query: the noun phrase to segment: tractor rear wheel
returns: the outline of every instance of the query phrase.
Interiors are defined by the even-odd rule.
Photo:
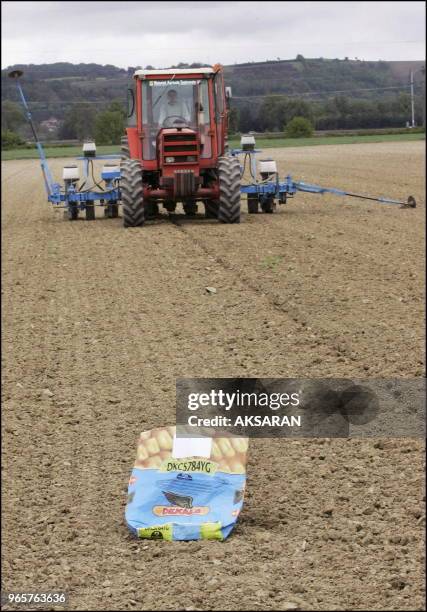
[[[218,217],[218,210],[219,206],[217,201],[206,201],[205,204],[205,214],[206,218],[217,219]]]
[[[122,138],[121,136],[121,151],[120,156],[121,154],[121,160],[128,159],[130,158],[130,151],[127,136],[123,136]]]
[[[144,224],[145,218],[142,175],[140,161],[131,159],[124,159],[121,164],[121,172],[120,187],[122,203],[123,221],[124,227],[138,227]]]
[[[218,220],[223,223],[240,223],[240,187],[241,179],[240,164],[238,158],[228,156],[218,158],[218,173],[220,194],[218,212]]]

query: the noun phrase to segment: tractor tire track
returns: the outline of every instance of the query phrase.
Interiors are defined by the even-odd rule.
[[[423,220],[425,206],[421,182],[414,179],[407,191],[416,193],[419,208],[412,210],[362,202],[348,206],[345,199],[307,194],[300,194],[276,215],[244,215],[243,220],[247,230],[235,234],[234,243],[221,239],[222,230],[214,228],[210,233],[197,231],[195,226],[184,222],[185,231],[209,253],[222,253],[221,260],[249,285],[256,287],[269,298],[273,305],[282,309],[302,326],[311,328],[314,341],[319,347],[324,346],[335,371],[344,376],[365,375],[422,375],[423,326],[413,324],[423,319],[423,287],[424,270],[422,254],[424,241]],[[422,146],[412,147],[406,166],[400,157],[400,146],[387,150],[392,180],[378,191],[391,193],[392,197],[402,197],[401,175],[413,168],[416,160],[422,165],[424,153]],[[374,157],[359,156],[357,147],[346,148],[349,167],[360,172],[378,167]],[[280,156],[302,156],[301,150],[283,151],[273,154],[282,170]],[[346,179],[335,171],[327,184],[336,184]],[[360,184],[349,178],[349,190],[362,191]],[[382,161],[383,146],[372,149]],[[310,181],[322,182],[321,176],[315,175]],[[376,192],[371,185],[366,191]]]

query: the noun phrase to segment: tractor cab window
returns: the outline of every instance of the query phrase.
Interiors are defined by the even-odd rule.
[[[202,137],[203,133],[209,129],[209,109],[207,81],[202,79],[196,80],[172,79],[168,80],[147,80],[142,83],[142,116],[143,128],[146,136],[143,142],[143,159],[155,159],[156,153],[156,139],[159,129],[166,128],[188,127],[200,131]]]

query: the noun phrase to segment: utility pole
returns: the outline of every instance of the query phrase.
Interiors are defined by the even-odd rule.
[[[410,75],[411,96],[411,127],[415,129],[415,122],[414,101],[414,74],[413,70],[411,70]]]
[[[416,127],[415,122],[415,110],[414,87],[414,76],[420,72],[425,75],[425,66],[423,66],[415,71],[411,69],[410,74],[410,78],[411,100],[411,126],[412,128]],[[424,100],[423,109],[423,125],[425,125],[425,102]],[[425,92],[424,97],[425,99]]]

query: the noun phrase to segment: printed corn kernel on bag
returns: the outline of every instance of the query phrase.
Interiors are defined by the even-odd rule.
[[[125,514],[127,524],[131,531],[141,538],[172,540],[190,540],[207,539],[224,540],[232,530],[242,509],[246,477],[246,458],[248,446],[248,438],[175,438],[175,427],[171,426],[140,433],[136,459],[129,482],[128,497]]]

